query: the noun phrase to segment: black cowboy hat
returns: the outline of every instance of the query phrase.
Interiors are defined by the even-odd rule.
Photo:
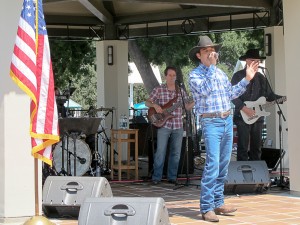
[[[189,52],[189,58],[195,63],[199,63],[200,61],[196,54],[199,53],[200,49],[203,48],[210,47],[214,47],[216,52],[218,52],[221,46],[220,44],[214,44],[208,36],[201,36],[199,37],[199,41],[196,47],[195,45]]]
[[[240,57],[239,56],[239,60],[244,61],[247,59],[265,59],[267,58],[259,55],[259,50],[257,49],[250,49],[248,50],[247,50],[246,54]]]

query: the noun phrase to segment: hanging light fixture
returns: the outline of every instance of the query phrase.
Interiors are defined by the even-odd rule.
[[[266,34],[265,35],[265,52],[266,56],[271,56],[272,54],[272,44],[271,35],[272,34],[268,33]]]
[[[113,65],[113,46],[109,46],[107,47],[108,59],[108,65]]]

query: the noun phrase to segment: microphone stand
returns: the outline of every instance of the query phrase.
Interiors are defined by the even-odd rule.
[[[279,123],[278,127],[279,133],[279,155],[280,153],[279,160],[279,167],[280,173],[279,182],[277,185],[277,186],[282,188],[283,189],[287,187],[287,184],[284,183],[283,166],[283,162],[282,164],[283,158],[282,139],[282,118],[285,122],[286,120],[286,119],[282,111],[278,101],[272,88],[269,82],[265,73],[265,69],[269,73],[267,68],[265,68],[261,67],[263,73],[266,79],[267,84],[270,89],[275,97],[275,102],[278,108],[277,115],[278,113]]]
[[[186,162],[186,182],[183,184],[176,184],[177,187],[174,188],[174,190],[178,189],[185,186],[189,186],[192,185],[197,187],[200,185],[192,184],[190,183],[189,170],[189,136],[192,136],[190,121],[190,114],[185,107],[185,104],[182,89],[180,86],[182,85],[180,83],[177,85],[180,91],[180,93],[182,104],[182,108],[185,112],[186,116],[185,120],[186,120],[185,126],[186,134],[185,152]],[[175,83],[178,83],[176,80]]]

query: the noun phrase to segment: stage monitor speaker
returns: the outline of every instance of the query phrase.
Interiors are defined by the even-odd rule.
[[[98,225],[100,224],[111,225],[169,225],[170,224],[168,212],[163,199],[161,198],[137,197],[116,197],[112,198],[87,198],[81,206],[78,221],[78,225]]]
[[[112,197],[112,191],[109,183],[106,178],[102,177],[83,177],[61,176],[48,176],[44,184],[43,191],[42,203],[42,207],[44,214],[48,217],[53,217],[57,218],[62,217],[67,217],[78,218],[80,206],[84,202],[85,198],[90,197]]]
[[[267,165],[265,161],[231,161],[229,165],[227,178],[225,183],[224,192],[226,194],[232,194],[251,193],[255,192],[260,193],[266,190],[266,189],[270,184],[270,179],[268,170]]]
[[[266,163],[269,170],[273,170],[273,171],[277,170],[278,166],[280,162],[280,149],[270,148],[262,148],[261,151],[262,151],[261,160],[264,160]],[[282,159],[286,151],[282,150],[282,155],[281,153]]]

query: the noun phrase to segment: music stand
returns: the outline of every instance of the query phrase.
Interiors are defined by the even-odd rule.
[[[59,119],[59,125],[60,131],[61,133],[71,137],[73,140],[74,145],[72,154],[74,157],[74,174],[72,175],[76,176],[76,160],[79,160],[80,163],[85,163],[86,159],[77,156],[76,153],[76,141],[77,137],[83,133],[87,135],[93,134],[97,133],[98,128],[101,120],[101,118],[97,118],[93,117],[94,118],[63,118]],[[61,171],[64,175],[70,175],[70,153],[67,148],[67,173],[65,174],[64,163],[64,139],[63,137],[62,146],[62,166]]]

